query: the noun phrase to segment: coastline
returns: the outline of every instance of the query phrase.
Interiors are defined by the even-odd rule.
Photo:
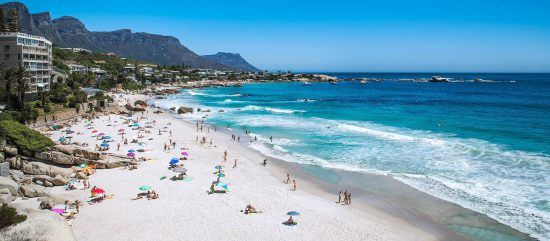
[[[332,169],[290,162],[267,156],[248,146],[246,141],[242,141],[239,146],[243,153],[250,152],[259,160],[269,158],[270,162],[277,167],[270,171],[272,175],[284,178],[284,173],[292,173],[302,185],[307,185],[306,192],[322,197],[328,202],[337,200],[338,191],[350,190],[354,195],[354,209],[364,215],[368,213],[367,217],[382,215],[386,220],[394,218],[393,222],[402,222],[413,226],[441,240],[466,240],[473,239],[484,240],[488,239],[497,240],[537,240],[527,234],[517,230],[486,215],[466,208],[454,203],[426,193],[389,176],[377,174]],[[225,128],[221,128],[228,139],[232,131]],[[332,176],[335,181],[328,181],[318,175]],[[191,125],[190,121],[176,117]]]

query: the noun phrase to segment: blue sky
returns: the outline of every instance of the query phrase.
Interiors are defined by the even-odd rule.
[[[84,22],[89,30],[98,31],[128,28],[138,32],[147,32],[178,37],[184,45],[199,54],[211,54],[219,51],[239,53],[249,61],[261,69],[303,71],[355,71],[378,72],[408,71],[415,72],[550,72],[550,0],[457,0],[453,1],[437,0],[375,0],[352,1],[296,0],[259,1],[231,0],[176,0],[164,1],[112,0],[23,0],[32,13],[50,11],[54,18],[66,15],[74,16]]]

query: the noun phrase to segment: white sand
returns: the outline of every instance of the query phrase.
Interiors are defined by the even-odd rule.
[[[215,147],[201,147],[195,140],[197,134],[194,125],[176,119],[167,114],[153,114],[150,110],[141,124],[154,119],[158,121],[144,139],[155,138],[144,148],[151,151],[136,154],[138,158],[144,156],[155,160],[141,163],[137,170],[130,171],[122,169],[100,170],[89,178],[91,185],[105,189],[108,194],[115,194],[113,198],[92,206],[85,204],[72,225],[78,240],[304,240],[435,240],[434,236],[415,228],[409,224],[374,210],[365,212],[351,206],[340,205],[315,194],[315,189],[298,181],[298,190],[294,191],[285,182],[287,170],[278,170],[269,165],[265,167],[259,164],[263,160],[261,156],[234,143],[223,133],[205,130],[198,135],[213,138]],[[111,115],[109,123],[107,116],[94,120],[94,128],[113,137],[110,152],[126,155],[128,149],[140,149],[137,145],[131,144],[116,151],[116,144],[122,142],[117,130],[124,127],[130,140],[138,133],[122,123],[121,116]],[[181,147],[188,147],[191,159],[184,163],[191,181],[172,181],[168,179],[175,174],[166,168],[171,157],[180,157]],[[230,191],[225,194],[208,194],[210,185],[216,178],[213,173],[217,164],[225,165],[226,176],[225,181],[230,184]],[[91,149],[99,142],[93,138],[90,130],[81,123],[71,129],[84,134],[75,136],[72,141],[89,143]],[[141,185],[151,185],[160,196],[158,200],[134,199]],[[169,152],[163,152],[163,144],[170,142],[168,131],[158,136],[158,130],[166,126],[172,131],[177,147]],[[293,210],[300,212],[300,216],[294,217],[299,225],[290,227],[280,224],[288,218],[286,213]],[[249,203],[264,213],[247,215],[240,212]],[[72,191],[78,194],[82,200],[87,200],[88,191]],[[222,163],[224,149],[229,152],[228,163]],[[62,132],[52,132],[55,140],[61,136]],[[235,157],[239,160],[237,168],[232,168]],[[127,97],[146,99],[142,95]],[[163,181],[160,176],[168,176]]]

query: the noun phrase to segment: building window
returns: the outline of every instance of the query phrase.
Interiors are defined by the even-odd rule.
[[[4,45],[4,51],[6,52],[10,50],[10,45]]]
[[[9,59],[10,58],[10,54],[5,54],[4,59]]]
[[[18,54],[18,60],[21,60],[21,54]]]

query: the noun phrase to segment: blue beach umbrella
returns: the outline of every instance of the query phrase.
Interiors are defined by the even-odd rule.
[[[168,163],[172,165],[179,163],[178,162],[180,161],[177,159],[173,159]]]
[[[103,139],[111,139],[111,137],[109,136],[103,136],[102,140]]]
[[[224,189],[224,190],[228,190],[228,184],[223,182],[217,182],[216,185],[218,187],[220,187]]]
[[[220,177],[224,177],[226,176],[222,173],[218,173],[217,176]]]
[[[65,137],[60,137],[58,140],[58,141],[63,142],[67,140]]]
[[[292,216],[298,216],[301,214],[299,212],[295,211],[291,211],[287,212],[287,215]]]
[[[221,170],[222,168],[222,166],[221,165],[217,165],[216,167],[215,165],[215,169]]]
[[[136,151],[133,149],[128,150],[129,153],[132,153]]]
[[[110,145],[106,143],[103,143],[99,145],[102,147],[107,147]]]

